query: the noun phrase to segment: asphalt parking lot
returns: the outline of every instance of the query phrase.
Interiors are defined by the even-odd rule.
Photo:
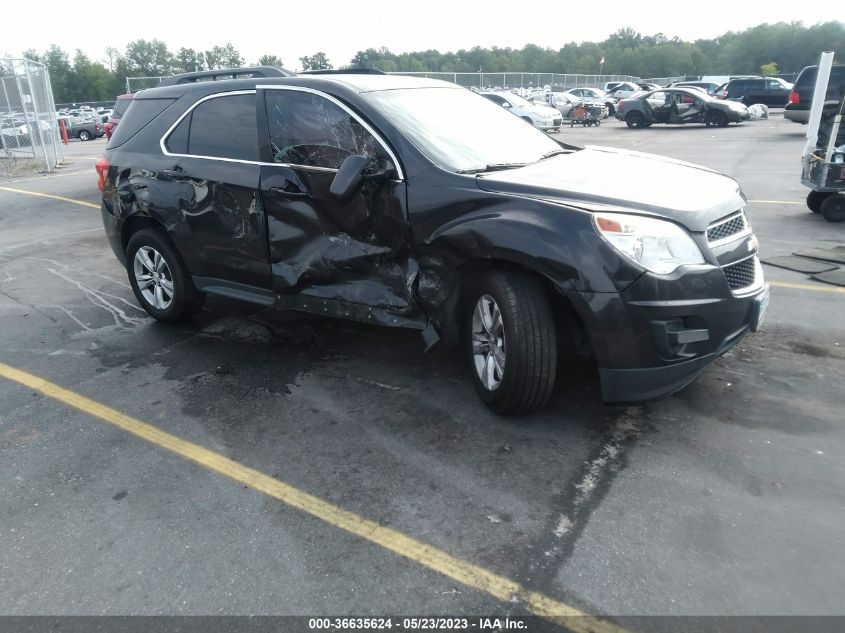
[[[498,418],[481,405],[460,355],[442,349],[426,354],[418,333],[273,312],[212,298],[195,322],[177,327],[156,324],[139,308],[102,232],[94,163],[106,141],[69,145],[70,164],[55,175],[0,179],[0,530],[0,612],[7,615],[80,614],[520,614],[542,612],[542,599],[597,615],[845,615],[845,421],[842,386],[845,381],[845,289],[815,282],[800,274],[766,267],[773,294],[764,331],[747,338],[678,394],[639,406],[609,407],[600,402],[596,368],[586,362],[564,362],[550,407],[528,418]],[[562,128],[559,139],[659,153],[715,168],[739,180],[750,201],[747,211],[766,256],[788,254],[803,247],[845,244],[845,224],[830,224],[807,210],[799,178],[804,129],[773,112],[772,119],[719,129],[684,126],[631,130],[611,119],[598,128]],[[209,451],[205,461],[116,426],[112,412],[98,416],[92,401]],[[291,486],[274,496],[245,478],[223,476],[207,461],[225,458]],[[82,407],[9,377],[19,369],[88,399]],[[307,493],[328,504],[322,516],[296,505]]]

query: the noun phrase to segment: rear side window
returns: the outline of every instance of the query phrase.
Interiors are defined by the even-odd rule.
[[[126,98],[122,99],[118,98],[113,111],[112,116],[116,118],[122,117],[125,113],[133,99],[131,98]]]
[[[108,148],[114,148],[124,143],[134,136],[151,122],[173,103],[175,99],[135,99],[130,101],[127,109],[108,144]]]
[[[258,161],[255,94],[246,94],[215,97],[199,104],[191,112],[169,136],[166,144],[169,151],[197,156],[252,161]]]

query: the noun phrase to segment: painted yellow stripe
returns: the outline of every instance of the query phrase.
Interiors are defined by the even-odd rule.
[[[91,176],[95,173],[88,169],[83,170],[73,171],[62,173],[53,173],[36,177],[19,179],[13,179],[0,182],[0,185],[7,185],[18,184],[23,182],[44,181],[55,178],[65,177],[85,174],[86,175]],[[96,178],[96,174],[92,176]]]
[[[772,286],[794,289],[845,294],[845,287],[841,287],[816,284],[807,284],[786,282],[767,280],[767,283]]]
[[[540,593],[528,590],[515,581],[463,560],[437,548],[336,506],[315,496],[196,444],[189,442],[93,400],[34,375],[0,362],[0,376],[24,386],[102,420],[151,443],[313,516],[333,526],[362,538],[471,588],[484,592],[504,602],[519,600],[533,613],[565,625],[568,629],[581,633],[624,633],[624,629],[607,620],[592,616],[576,608]]]
[[[8,187],[0,186],[0,190],[27,195],[41,197],[58,200],[92,208],[99,209],[100,205],[76,199],[54,195]]]

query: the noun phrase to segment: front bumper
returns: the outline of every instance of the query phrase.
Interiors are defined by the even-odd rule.
[[[603,400],[607,402],[637,402],[668,395],[686,386],[710,363],[738,343],[746,334],[759,328],[768,305],[769,290],[761,278],[753,291],[737,296],[728,288],[722,268],[701,266],[668,277],[645,274],[622,293],[575,293],[570,296],[589,333],[594,354],[599,367]]]

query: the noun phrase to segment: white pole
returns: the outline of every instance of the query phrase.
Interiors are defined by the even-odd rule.
[[[830,73],[834,56],[834,52],[822,52],[819,63],[818,70],[810,112],[807,133],[807,142],[803,152],[803,156],[811,154],[816,150],[816,146],[818,139],[818,132],[824,103],[826,96]]]

